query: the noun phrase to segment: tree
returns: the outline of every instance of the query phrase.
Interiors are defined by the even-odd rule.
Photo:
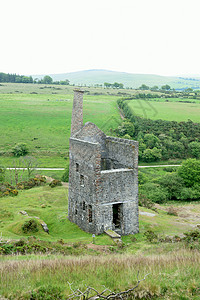
[[[123,89],[123,84],[122,83],[114,82],[116,83],[112,84],[113,88],[118,88]]]
[[[53,83],[53,79],[48,75],[46,75],[45,77],[44,75],[44,79],[43,77],[42,83],[47,84],[52,84]]]
[[[183,91],[189,93],[193,92],[193,89],[192,88],[188,88]]]
[[[109,88],[110,88],[112,84],[110,83],[104,82],[104,87]]]
[[[182,163],[183,164],[179,167],[178,172],[179,176],[183,179],[185,184],[187,187],[191,187],[195,185],[200,185],[200,161],[191,158]]]
[[[155,146],[153,149],[145,149],[143,153],[142,158],[145,162],[151,162],[155,161],[160,160],[162,156],[161,153],[161,149],[157,149]]]
[[[69,85],[69,81],[70,82],[67,78],[66,80],[62,81],[59,82],[60,85]]]
[[[20,158],[22,162],[23,168],[26,168],[27,170],[28,177],[29,179],[32,175],[33,176],[34,173],[39,164],[37,160],[33,157],[29,156],[25,156],[24,158]]]
[[[154,86],[150,89],[153,91],[157,91],[158,90],[158,86],[154,85],[156,86]]]
[[[159,138],[153,134],[145,134],[144,137],[144,143],[146,144],[147,148],[153,149],[151,148],[158,147],[160,143],[160,142]]]
[[[164,85],[160,88],[163,90],[170,90],[172,88],[170,86],[166,84],[167,85]]]
[[[122,137],[127,134],[131,137],[133,137],[134,136],[135,128],[133,123],[128,121],[129,120],[124,120],[120,126],[119,126],[117,130],[120,136]]]
[[[143,84],[138,88],[141,90],[149,90],[149,86],[148,86],[144,84]]]
[[[189,144],[188,146],[189,152],[192,156],[193,157],[198,159],[199,157],[200,159],[200,142],[195,141],[190,143]]]

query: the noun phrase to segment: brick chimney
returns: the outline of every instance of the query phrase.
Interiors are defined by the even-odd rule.
[[[71,124],[71,137],[82,128],[83,124],[83,95],[84,91],[80,89],[74,89],[74,93],[73,106]]]

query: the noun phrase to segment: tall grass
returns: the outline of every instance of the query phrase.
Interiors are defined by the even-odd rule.
[[[51,257],[51,259],[40,257],[40,259],[32,259],[27,256],[25,260],[13,258],[12,260],[2,262],[0,267],[1,277],[1,287],[0,291],[1,295],[10,299],[29,299],[30,291],[38,288],[42,286],[48,289],[49,286],[59,287],[62,291],[66,298],[71,293],[68,281],[72,284],[73,290],[78,289],[85,290],[87,286],[91,286],[101,292],[105,286],[113,291],[118,291],[125,290],[134,286],[137,281],[137,272],[139,271],[139,277],[143,278],[146,274],[150,273],[146,280],[142,282],[136,292],[136,295],[149,295],[163,299],[197,299],[200,292],[200,253],[192,251],[181,250],[181,251],[167,255],[137,256],[126,255],[122,256],[111,255],[107,256],[91,257]]]

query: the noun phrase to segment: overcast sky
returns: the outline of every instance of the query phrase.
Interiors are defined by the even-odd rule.
[[[200,0],[33,0],[0,0],[0,39],[1,43],[0,52],[0,72],[23,74],[40,74],[63,73],[91,69],[105,69],[133,73],[168,75],[200,75]]]

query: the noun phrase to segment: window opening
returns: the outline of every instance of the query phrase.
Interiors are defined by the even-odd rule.
[[[85,210],[85,201],[83,201],[83,210]]]
[[[79,172],[79,165],[80,164],[76,163],[76,172]]]
[[[92,207],[90,204],[88,207],[88,215],[89,223],[92,223]]]
[[[80,175],[80,185],[83,186],[84,186],[84,176],[82,175]]]

